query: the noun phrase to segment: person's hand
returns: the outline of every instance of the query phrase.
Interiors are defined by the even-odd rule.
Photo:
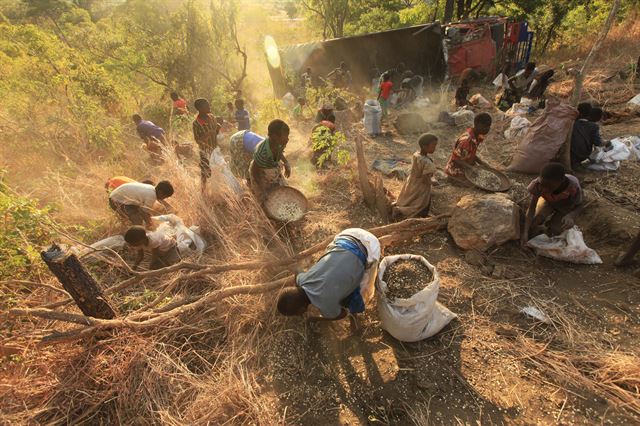
[[[288,162],[284,164],[284,172],[285,178],[289,178],[291,174],[291,167],[289,163]]]
[[[570,214],[566,215],[562,218],[562,225],[564,230],[570,229],[571,228],[575,225],[575,221],[573,216]]]

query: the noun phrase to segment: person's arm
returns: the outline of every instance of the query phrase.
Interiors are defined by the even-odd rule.
[[[507,83],[510,89],[515,91],[517,88],[515,85],[516,76],[513,76],[507,80]]]
[[[584,210],[584,202],[581,201],[579,204],[575,205],[571,211],[562,218],[562,229],[565,230],[572,228],[575,224],[576,217]]]
[[[250,164],[250,170],[249,170],[251,181],[251,185],[255,188],[253,189],[261,191],[262,187],[261,183],[258,176],[259,168],[254,160]]]
[[[521,244],[524,248],[529,239],[529,231],[534,218],[537,205],[540,196],[532,196],[526,214],[524,226],[521,236]]]
[[[475,163],[486,167],[491,168],[491,167],[488,163],[483,160],[478,156],[476,156],[475,159]]]
[[[283,153],[281,156],[281,157],[284,167],[284,174],[286,178],[289,178],[291,174],[291,167],[288,161],[284,155]]]
[[[138,249],[137,257],[136,258],[134,262],[133,269],[134,270],[136,270],[138,268],[144,257],[144,249]]]
[[[166,212],[174,212],[175,210],[173,208],[167,201],[163,200],[158,200],[159,203],[165,208]]]

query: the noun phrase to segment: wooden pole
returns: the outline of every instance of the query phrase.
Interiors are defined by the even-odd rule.
[[[112,319],[116,317],[115,311],[104,297],[100,288],[95,280],[74,254],[68,254],[61,248],[54,244],[46,251],[41,252],[41,256],[43,260],[65,289],[69,293],[84,315],[91,317],[105,319]]]
[[[374,190],[372,187],[368,177],[368,169],[364,152],[361,136],[357,135],[355,140],[357,157],[357,163],[360,187],[363,193],[365,203],[370,209],[375,210],[376,208],[376,198]]]

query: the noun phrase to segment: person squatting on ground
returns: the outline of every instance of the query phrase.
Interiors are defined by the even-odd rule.
[[[462,135],[456,141],[451,155],[445,167],[445,173],[452,178],[460,179],[464,179],[464,172],[460,163],[463,162],[470,165],[479,164],[489,166],[477,156],[477,150],[480,144],[484,142],[485,136],[489,133],[492,123],[492,117],[487,113],[479,113],[474,118],[474,127],[469,129]]]
[[[199,98],[193,103],[198,113],[192,125],[194,137],[199,149],[199,160],[201,175],[201,187],[204,192],[207,179],[211,177],[211,172],[209,159],[213,151],[217,146],[217,138],[220,128],[219,124],[211,111],[209,102],[203,98]]]
[[[249,168],[256,148],[265,138],[250,131],[246,130],[242,130],[232,135],[229,142],[230,146],[230,168],[233,174],[240,178],[248,179],[249,175]]]
[[[574,122],[571,137],[571,164],[573,169],[580,168],[583,162],[588,159],[592,153],[594,146],[604,146],[607,150],[611,145],[610,141],[603,142],[600,133],[600,129],[597,122],[601,120],[603,114],[602,109],[596,107],[592,107],[590,103],[580,103],[577,108],[579,113],[578,119]]]
[[[574,226],[576,218],[584,208],[583,197],[583,192],[578,179],[574,176],[565,173],[565,167],[559,163],[548,163],[542,169],[539,176],[530,183],[527,189],[531,197],[525,220],[524,228],[521,237],[521,243],[523,247],[530,239],[546,230],[547,234],[551,236],[557,235]]]
[[[469,101],[468,98],[470,90],[469,79],[463,79],[455,93],[455,103],[457,108],[463,107],[469,105]]]
[[[328,247],[326,252],[308,271],[298,274],[295,279],[297,286],[284,289],[280,294],[277,303],[277,309],[284,316],[299,316],[306,313],[309,305],[315,306],[323,317],[312,316],[307,319],[311,321],[329,321],[338,320],[350,315],[356,325],[355,314],[364,312],[366,303],[373,294],[377,267],[381,254],[380,243],[374,235],[363,229],[354,228],[341,231]]]
[[[319,123],[323,121],[329,121],[333,123],[337,121],[334,113],[334,109],[333,105],[329,102],[325,101],[322,106],[318,111],[315,117],[314,122]]]
[[[289,163],[284,155],[284,151],[288,142],[290,130],[288,125],[283,121],[279,119],[272,120],[268,127],[268,137],[256,146],[253,159],[250,165],[249,170],[251,188],[255,196],[262,202],[271,188],[278,185],[282,186],[286,184],[285,178],[289,177],[291,173],[291,168]],[[282,175],[281,164],[284,168],[284,176]]]
[[[155,186],[139,182],[126,183],[119,186],[110,193],[109,198],[109,206],[113,210],[123,219],[128,219],[133,225],[144,225],[151,226],[151,213],[157,200],[162,205],[169,211],[173,210],[165,200],[174,194],[174,189],[171,183],[167,181],[161,181]]]
[[[439,139],[434,134],[422,134],[417,141],[420,149],[413,154],[411,171],[409,176],[402,188],[397,200],[393,206],[392,213],[394,220],[400,220],[405,218],[420,217],[425,217],[428,215],[431,202],[431,178],[437,169],[433,161],[429,155],[434,153]]]
[[[154,270],[173,265],[181,260],[175,239],[168,236],[164,233],[155,231],[146,231],[144,227],[140,226],[133,226],[128,229],[124,235],[125,242],[131,247],[138,250],[138,254],[132,269],[136,270],[144,258],[145,252],[149,252],[151,255],[149,269]]]

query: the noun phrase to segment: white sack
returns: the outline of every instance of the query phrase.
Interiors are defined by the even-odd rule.
[[[618,169],[621,161],[627,160],[631,155],[630,149],[621,140],[615,139],[611,141],[612,149],[606,150],[602,147],[595,147],[590,157],[591,163],[587,165],[587,168],[591,170],[602,171],[614,171]]]
[[[638,161],[640,158],[640,137],[636,136],[625,136],[623,137],[619,137],[612,140],[612,142],[617,141],[624,143],[629,150],[631,154],[629,159]]]
[[[157,216],[151,217],[155,220],[162,222],[155,231],[164,233],[170,237],[175,238],[178,251],[182,257],[192,253],[202,254],[206,246],[204,239],[199,234],[199,227],[195,226],[187,228],[181,218],[173,214]]]
[[[640,94],[638,94],[630,100],[627,102],[634,105],[640,106]]]
[[[475,113],[471,110],[466,109],[462,109],[450,114],[450,115],[454,120],[456,126],[462,126],[473,127],[474,117],[475,119]]]
[[[406,254],[402,255],[388,256],[382,259],[378,271],[378,278],[376,282],[378,312],[383,329],[400,341],[413,342],[428,338],[436,334],[450,322],[456,315],[442,305],[437,302],[440,281],[438,271],[424,257],[415,255]],[[401,259],[413,259],[421,262],[429,268],[433,275],[433,280],[417,293],[407,299],[396,299],[392,302],[386,298],[387,284],[383,280],[385,271],[388,266]]]
[[[210,167],[213,172],[218,172],[222,175],[227,186],[238,197],[242,195],[243,190],[238,180],[233,173],[232,173],[228,164],[222,155],[220,148],[215,148],[210,157]],[[216,187],[220,181],[213,179],[209,179],[211,183],[215,183]]]
[[[481,94],[477,93],[470,97],[469,102],[470,104],[484,109],[492,107],[492,103],[483,96]]]
[[[510,123],[510,127],[504,132],[505,139],[513,139],[518,138],[524,135],[528,130],[532,123],[526,118],[521,116],[514,116]]]
[[[550,237],[544,234],[535,237],[527,242],[527,246],[533,249],[539,255],[562,261],[581,264],[601,264],[602,260],[596,252],[585,244],[582,233],[576,225],[558,236]]]
[[[376,100],[367,100],[363,107],[364,113],[364,117],[363,121],[365,130],[369,135],[376,135],[381,133],[381,121],[382,111],[380,103]]]

